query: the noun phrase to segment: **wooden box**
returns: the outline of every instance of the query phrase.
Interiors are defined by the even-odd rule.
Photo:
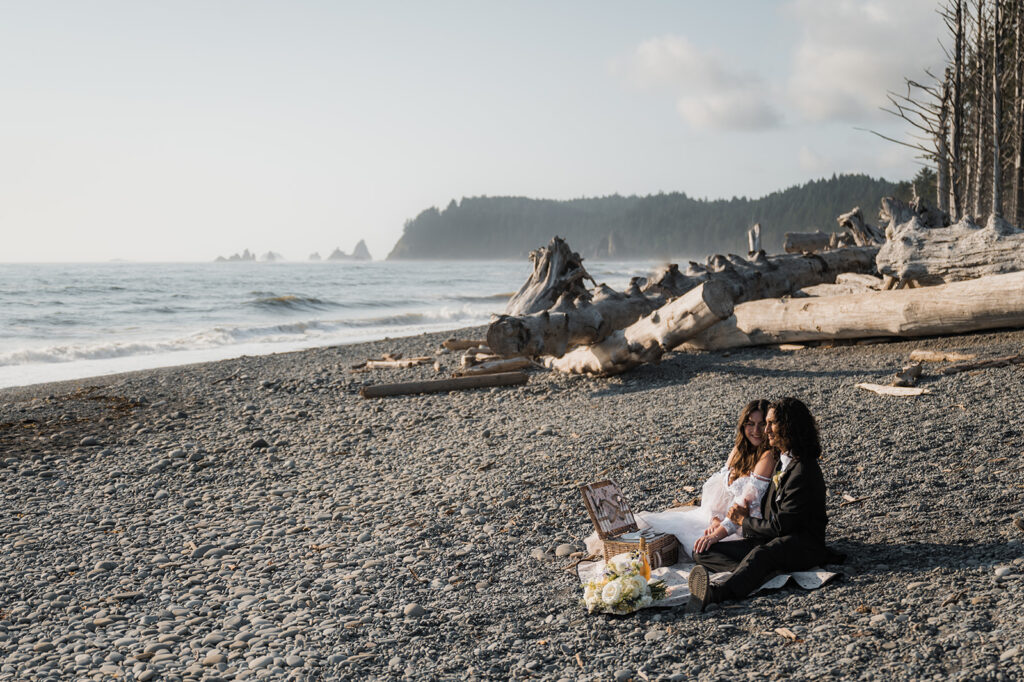
[[[606,561],[618,554],[626,552],[638,552],[641,535],[645,538],[649,564],[652,569],[664,566],[674,565],[678,559],[678,541],[674,535],[661,533],[649,529],[639,530],[631,509],[616,484],[608,480],[604,480],[579,487],[585,506],[603,545],[604,557]]]

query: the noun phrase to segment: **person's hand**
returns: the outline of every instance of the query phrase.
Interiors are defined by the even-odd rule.
[[[721,520],[717,517],[712,517],[711,521],[708,527],[704,530],[703,535],[708,535],[713,533],[719,528],[721,524]]]
[[[744,520],[749,514],[749,510],[747,506],[742,506],[738,504],[734,504],[728,511],[728,518],[736,524],[742,526]]]
[[[700,538],[694,543],[693,552],[694,554],[706,551],[714,544],[724,538],[726,532],[725,529],[720,526],[713,532],[705,535]]]

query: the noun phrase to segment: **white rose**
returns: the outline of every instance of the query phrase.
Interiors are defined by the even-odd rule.
[[[631,593],[634,595],[643,595],[647,589],[647,582],[645,578],[639,574],[630,578],[630,581],[633,583]]]
[[[616,605],[623,597],[624,589],[621,580],[618,579],[611,581],[603,588],[601,597],[604,602],[609,605]]]
[[[628,553],[622,553],[611,558],[610,562],[609,562],[613,570],[617,573],[623,573],[633,569],[633,561],[631,555]]]

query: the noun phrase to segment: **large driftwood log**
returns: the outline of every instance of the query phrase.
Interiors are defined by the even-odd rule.
[[[737,347],[834,339],[852,339],[874,337],[914,337],[951,334],[1007,327],[1015,328],[1024,327],[1024,271],[952,283],[933,287],[882,291],[847,296],[753,301],[737,305],[732,316],[708,329],[685,344],[686,349],[720,350]]]
[[[790,295],[805,287],[834,281],[838,273],[874,273],[875,246],[843,249],[807,256],[789,254],[767,257],[761,251],[751,261],[735,255],[710,257],[704,265],[691,262],[685,274],[675,265],[664,266],[649,280],[634,280],[624,295],[603,286],[596,288],[591,301],[574,301],[567,295],[562,296],[552,309],[526,316],[494,315],[487,333],[488,346],[502,356],[526,355],[531,356],[550,355],[559,357],[573,346],[594,344],[705,282],[716,281],[726,285],[734,302]]]
[[[643,363],[658,362],[664,353],[701,331],[730,315],[733,309],[733,298],[729,288],[724,282],[712,280],[701,285],[624,329],[617,331],[599,343],[575,349],[560,358],[548,357],[543,360],[546,367],[564,372],[608,375],[622,372]]]
[[[983,229],[966,217],[950,227],[928,228],[919,217],[915,216],[908,221],[888,230],[889,239],[879,252],[876,261],[880,273],[902,280],[915,280],[921,284],[929,285],[1024,270],[1024,231],[1016,228],[1000,218],[991,218]]]
[[[549,309],[562,295],[568,295],[572,298],[589,298],[590,294],[582,282],[588,279],[596,284],[583,267],[581,257],[570,249],[564,240],[556,236],[550,242],[547,247],[542,247],[531,252],[530,259],[533,264],[533,271],[530,277],[508,303],[505,313],[509,315],[525,315]]]

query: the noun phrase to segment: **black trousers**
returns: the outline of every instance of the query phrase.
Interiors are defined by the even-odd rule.
[[[778,537],[765,543],[749,540],[728,541],[715,543],[705,552],[698,552],[694,557],[696,562],[713,572],[732,572],[732,576],[721,585],[725,599],[742,599],[761,586],[770,575],[776,572],[782,572],[803,570],[834,560],[835,554],[825,546],[796,535]]]

